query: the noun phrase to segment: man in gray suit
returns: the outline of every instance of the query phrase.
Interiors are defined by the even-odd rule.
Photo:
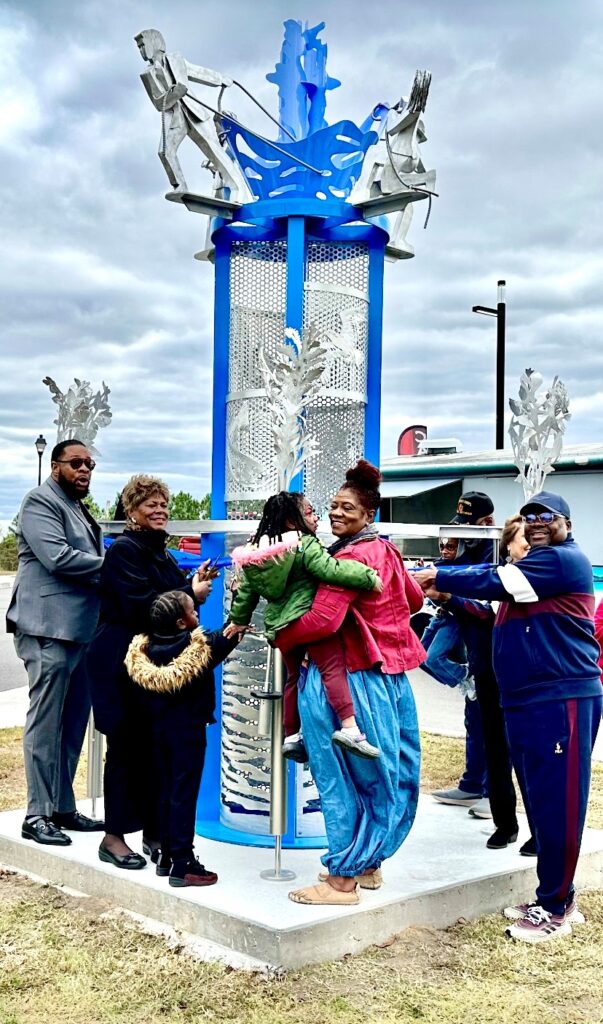
[[[16,651],[28,672],[30,701],[24,732],[24,757],[28,791],[28,805],[21,836],[46,845],[70,845],[71,839],[62,829],[89,831],[103,830],[104,824],[76,811],[73,784],[91,706],[82,656],[96,626],[99,607],[99,583],[103,554],[101,529],[82,503],[89,490],[91,474],[95,464],[87,448],[76,439],[57,443],[51,454],[51,477],[25,496],[19,513],[17,530],[19,564],[7,617],[7,630],[13,632]]]

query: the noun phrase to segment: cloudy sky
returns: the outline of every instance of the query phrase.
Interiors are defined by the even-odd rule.
[[[213,269],[192,259],[204,242],[205,220],[163,200],[167,181],[156,154],[160,122],[138,79],[143,66],[132,36],[143,28],[160,28],[171,50],[240,80],[277,113],[277,88],[264,80],[278,57],[285,17],[326,21],[330,73],[344,84],[329,95],[328,120],[347,117],[359,123],[377,101],[393,102],[410,87],[415,68],[431,69],[433,80],[426,117],[425,164],[436,169],[438,194],[427,230],[422,230],[424,206],[418,206],[410,236],[417,258],[386,267],[382,457],[394,455],[398,434],[408,423],[425,422],[432,436],[458,436],[468,451],[494,447],[495,322],[471,313],[472,304],[495,305],[497,278],[507,279],[508,327],[506,392],[513,396],[521,369],[531,365],[549,378],[559,373],[569,389],[573,416],[567,435],[568,444],[603,440],[602,329],[602,7],[596,0],[429,0],[418,5],[387,0],[368,8],[364,0],[229,0],[147,0],[0,0],[1,93],[0,154],[1,250],[0,517],[12,517],[24,492],[36,482],[37,460],[33,442],[40,431],[52,442],[54,407],[41,379],[49,373],[65,389],[75,376],[110,386],[114,423],[98,437],[102,456],[94,477],[93,496],[103,505],[135,470],[159,473],[174,487],[201,496],[209,489],[211,428]],[[196,149],[186,141],[181,150],[190,187],[202,184]],[[229,97],[229,104],[244,118],[255,118],[249,106]]]

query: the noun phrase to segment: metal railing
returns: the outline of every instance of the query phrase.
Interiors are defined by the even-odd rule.
[[[287,774],[281,751],[283,740],[282,698],[283,688],[283,665],[280,653],[269,648],[264,689],[252,691],[251,695],[260,701],[258,735],[271,737],[270,835],[274,837],[274,868],[261,872],[261,877],[278,881],[295,879],[295,873],[281,867],[281,850],[282,836],[287,832]],[[394,541],[448,538],[481,540],[490,539],[494,542],[493,560],[498,562],[501,528],[493,526],[478,526],[384,523],[377,523],[379,533]],[[215,534],[233,534],[247,536],[254,532],[254,520],[198,520],[169,522],[169,533],[175,536],[200,536]],[[102,795],[103,736],[96,729],[91,715],[88,733],[88,761],[87,794],[92,803],[92,815],[96,816],[96,802]],[[119,533],[126,527],[124,523],[100,521],[104,532]],[[333,538],[328,525],[321,521],[317,533],[324,538]]]

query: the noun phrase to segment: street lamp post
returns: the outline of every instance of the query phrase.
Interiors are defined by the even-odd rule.
[[[472,312],[496,317],[497,321],[496,379],[496,449],[504,449],[504,415],[505,397],[504,393],[505,375],[505,340],[506,324],[505,281],[500,279],[497,283],[497,304],[496,308],[477,305],[472,307]]]
[[[41,483],[42,461],[42,457],[47,444],[46,440],[41,433],[35,441],[35,447],[37,451],[39,463],[38,464],[38,487]]]

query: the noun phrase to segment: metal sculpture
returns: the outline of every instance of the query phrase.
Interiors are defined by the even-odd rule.
[[[41,382],[49,387],[53,401],[59,408],[58,416],[53,422],[57,427],[57,442],[76,437],[95,455],[100,454],[93,444],[99,429],[108,426],[113,416],[108,401],[110,390],[103,381],[101,390],[94,393],[89,382],[74,378],[74,384],[69,387],[66,393],[62,392],[54,380],[48,376]]]
[[[513,415],[508,429],[516,464],[519,470],[517,481],[522,483],[525,501],[543,489],[546,476],[554,471],[554,464],[561,453],[566,425],[570,417],[568,392],[562,381],[555,375],[551,386],[543,394],[539,394],[543,381],[543,376],[528,367],[521,376],[518,399],[510,399],[509,404]]]
[[[324,24],[311,27],[289,19],[278,63],[266,78],[278,87],[278,118],[261,108],[279,130],[275,140],[259,133],[222,106],[223,91],[231,84],[262,105],[242,83],[167,54],[163,37],[149,30],[136,37],[149,68],[142,81],[164,121],[161,153],[174,190],[165,197],[212,219],[200,258],[215,262],[215,322],[212,464],[212,519],[226,520],[237,515],[242,503],[260,500],[284,486],[306,491],[321,512],[341,482],[342,470],[361,456],[379,462],[383,259],[408,259],[414,253],[406,238],[414,202],[432,199],[436,174],[426,170],[420,151],[426,136],[422,120],[431,76],[418,71],[408,100],[376,104],[361,124],[345,119],[328,125],[325,98],[341,83],[327,73],[327,47],[320,37]],[[210,734],[197,826],[204,835],[235,841],[266,843],[270,774],[265,745],[256,726],[257,705],[249,690],[265,676],[266,650],[256,637],[246,637],[224,666],[221,678],[221,737],[218,745]],[[308,770],[290,765],[289,829],[285,845],[320,844],[322,831],[316,791]],[[174,156],[186,133],[203,149],[216,175],[210,196],[189,192]],[[205,554],[218,554],[234,546],[234,537],[204,537]],[[208,604],[218,625],[229,605],[228,587],[222,601],[216,587]],[[190,82],[218,87],[216,101],[198,96]]]

